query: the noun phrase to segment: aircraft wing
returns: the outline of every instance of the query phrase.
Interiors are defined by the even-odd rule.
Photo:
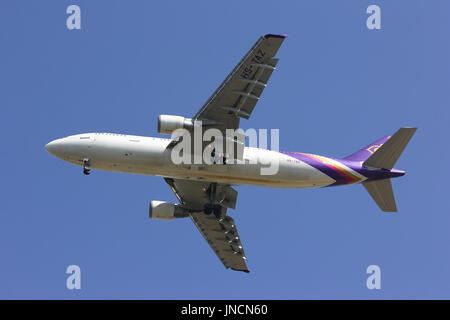
[[[269,79],[277,64],[278,60],[274,57],[287,35],[266,34],[265,36],[260,37],[247,53],[210,97],[193,118],[195,121],[201,120],[202,126],[206,129],[213,128],[217,129],[221,132],[222,136],[228,139],[226,129],[231,129],[235,130],[239,128],[240,118],[249,118],[264,89],[267,85]],[[226,163],[229,157],[236,159],[242,160],[245,137],[242,133],[236,133],[230,142],[235,150],[231,155],[231,150],[225,150],[229,153],[224,153],[224,149],[216,151],[213,144],[207,141],[202,141],[201,154],[211,153],[211,162]],[[176,138],[167,147],[172,148],[179,143],[182,139]],[[195,150],[195,144],[192,140],[191,150]],[[210,149],[206,153],[206,148]]]
[[[237,192],[229,186],[207,182],[164,178],[182,205],[192,210],[190,217],[200,232],[226,268],[230,268],[237,271],[249,272],[246,263],[246,257],[233,219],[226,214],[228,208],[234,208],[237,197]],[[212,189],[214,188],[215,198],[221,206],[221,214],[217,215],[213,213],[207,215],[203,209],[205,204],[210,203]]]
[[[224,131],[225,128],[234,129],[239,128],[239,121],[240,117],[247,119],[249,118],[269,79],[278,62],[274,57],[287,35],[280,35],[268,34],[259,38],[249,51],[231,72],[201,108],[194,117],[193,119],[204,120],[208,123],[215,123],[214,127]]]

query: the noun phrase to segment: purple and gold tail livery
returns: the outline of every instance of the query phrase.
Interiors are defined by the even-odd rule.
[[[356,152],[344,158],[340,159],[295,152],[283,152],[286,154],[306,163],[335,180],[330,186],[358,183],[362,183],[382,211],[391,212],[397,211],[397,209],[390,179],[397,177],[402,176],[406,173],[393,167],[416,130],[416,128],[406,127],[400,129],[392,136],[387,135],[377,140]]]

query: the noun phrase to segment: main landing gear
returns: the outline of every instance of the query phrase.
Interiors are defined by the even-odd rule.
[[[91,170],[90,167],[90,162],[88,158],[84,158],[83,161],[83,172],[85,175],[89,175]]]
[[[204,204],[204,213],[208,215],[212,213],[217,217],[221,217],[222,211],[222,206],[216,202],[216,193],[217,183],[211,183],[208,189],[207,188],[207,192],[209,196],[209,203]]]
[[[204,205],[204,210],[205,214],[209,215],[209,214],[213,213],[218,217],[220,217],[222,209],[222,206],[219,204],[209,204],[209,203]]]
[[[217,159],[216,156],[215,148],[214,147],[211,153],[211,158],[212,162],[214,165],[217,164],[217,160],[219,159],[220,161],[220,158]],[[226,156],[222,156],[222,164],[226,165],[227,163],[227,158]]]

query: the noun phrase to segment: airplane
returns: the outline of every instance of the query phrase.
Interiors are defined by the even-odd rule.
[[[162,176],[178,200],[178,204],[162,201],[150,201],[149,217],[153,219],[171,220],[177,218],[190,218],[226,268],[238,271],[249,272],[243,247],[234,220],[227,213],[227,209],[235,209],[237,196],[234,186],[247,185],[283,188],[314,188],[361,183],[382,211],[395,212],[397,208],[390,179],[405,175],[405,171],[395,169],[394,165],[415,132],[417,128],[403,127],[391,136],[385,136],[344,158],[334,158],[298,152],[284,152],[243,146],[240,140],[232,139],[233,146],[242,147],[242,152],[218,154],[224,160],[220,162],[193,164],[175,164],[170,156],[182,139],[173,135],[169,138],[149,137],[109,133],[87,133],[74,135],[52,141],[44,147],[49,153],[65,161],[82,167],[84,174],[89,175],[92,169],[107,171]],[[278,62],[275,56],[287,34],[268,34],[261,36],[196,114],[191,118],[161,114],[158,119],[158,133],[171,135],[177,128],[191,132],[196,125],[205,128],[214,128],[225,134],[226,129],[239,129],[240,118],[249,118]],[[279,163],[277,173],[270,175],[261,175],[262,165],[275,160]],[[201,142],[201,151],[212,147]],[[212,157],[216,158],[215,149],[209,150]]]

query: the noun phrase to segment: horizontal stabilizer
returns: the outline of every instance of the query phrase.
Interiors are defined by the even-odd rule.
[[[381,180],[369,181],[363,183],[363,185],[368,192],[380,208],[382,211],[389,212],[396,212],[397,210],[396,204],[393,192],[391,181],[390,179],[385,179]]]
[[[363,163],[363,166],[373,168],[392,169],[403,151],[408,143],[415,132],[417,128],[403,127],[405,128],[400,128],[397,132],[380,147]]]

